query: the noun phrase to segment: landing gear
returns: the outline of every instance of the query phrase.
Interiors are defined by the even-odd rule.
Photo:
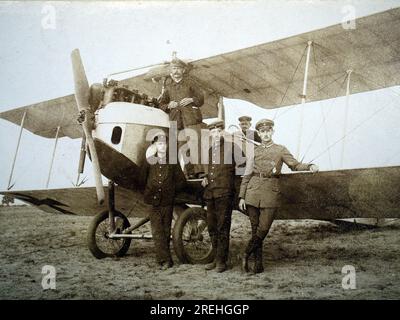
[[[206,213],[205,209],[198,207],[193,207],[185,210],[179,217],[176,222],[172,233],[173,239],[174,250],[178,258],[182,263],[201,264],[207,264],[214,260],[215,253],[212,247],[211,240],[208,233],[206,218]]]
[[[130,224],[127,218],[121,213],[117,211],[114,212],[114,223],[115,227],[114,232],[110,231],[109,212],[106,210],[96,215],[89,227],[87,235],[87,244],[91,252],[96,258],[101,259],[107,257],[120,257],[126,254],[129,248],[131,242],[131,238],[118,238],[110,237],[111,233],[118,234],[122,234],[122,231],[130,227]]]
[[[133,238],[142,239],[145,237],[132,234],[132,232],[149,221],[148,217],[142,219],[138,222],[131,226],[127,217],[120,212],[115,210],[114,183],[110,180],[108,188],[108,209],[96,215],[90,225],[87,234],[87,244],[91,253],[98,259],[109,257],[120,257],[126,254]],[[215,255],[208,232],[205,209],[198,207],[193,207],[186,209],[177,216],[172,232],[173,244],[176,255],[181,263],[202,264],[207,264],[214,260]]]
[[[130,225],[129,220],[120,212],[115,210],[115,186],[113,182],[109,180],[108,189],[108,210],[102,212],[96,215],[89,227],[87,235],[87,244],[92,254],[99,259],[107,257],[120,257],[126,254],[129,248],[131,241],[131,235],[129,231]]]

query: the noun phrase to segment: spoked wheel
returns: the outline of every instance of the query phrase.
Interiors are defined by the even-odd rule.
[[[212,247],[211,240],[209,236],[206,219],[206,212],[203,208],[193,207],[185,210],[179,217],[175,223],[173,231],[173,239],[174,249],[178,258],[182,263],[201,264],[209,263],[214,260],[215,253]]]
[[[107,257],[119,257],[125,255],[131,243],[131,238],[125,238],[113,239],[109,238],[109,215],[107,210],[96,215],[90,224],[87,235],[87,242],[89,249],[94,256],[99,259]],[[129,220],[121,213],[115,210],[114,217],[116,229],[116,233],[122,233],[122,231],[130,226]]]

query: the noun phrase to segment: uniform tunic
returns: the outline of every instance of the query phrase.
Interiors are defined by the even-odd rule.
[[[225,139],[221,138],[220,142],[211,146],[209,150],[208,160],[209,162],[206,168],[206,173],[208,180],[208,184],[203,194],[204,199],[218,198],[224,196],[233,196],[235,191],[235,151],[240,152],[239,148],[231,142],[225,143]]]
[[[231,142],[225,143],[225,139],[221,138],[218,143],[214,143],[209,150],[209,162],[206,170],[208,182],[204,192],[203,196],[206,201],[207,209],[207,224],[209,233],[213,247],[216,251],[216,263],[226,263],[228,257],[229,247],[229,238],[231,223],[231,219],[235,189],[234,183],[235,179],[235,156],[234,151],[237,146]]]
[[[197,133],[198,140],[192,139],[190,137],[190,132],[184,131],[184,135],[188,144],[189,150],[197,150],[197,155],[194,151],[190,152],[190,163],[184,166],[188,176],[205,171],[201,163],[201,142],[200,140],[201,134],[202,114],[200,108],[204,103],[204,95],[200,88],[190,79],[187,77],[183,77],[180,82],[176,82],[170,77],[168,77],[165,82],[162,93],[159,100],[160,109],[168,113],[171,121],[176,121],[178,130],[192,129]],[[179,106],[172,109],[168,108],[169,102],[174,101],[179,103],[184,98],[193,98],[193,103],[183,106]],[[185,143],[185,141],[178,141],[178,151]]]
[[[149,168],[146,185],[144,193],[144,199],[147,204],[153,205],[153,209],[150,215],[150,219],[152,235],[155,246],[157,260],[159,264],[172,262],[170,250],[170,238],[174,199],[177,191],[183,187],[186,181],[179,164],[168,164],[166,160],[158,158],[157,161],[153,157],[152,161],[147,162],[152,163]]]
[[[164,163],[167,161],[161,160],[156,161],[151,161],[151,163],[156,163],[150,165],[148,173],[146,185],[144,193],[144,199],[147,204],[151,204],[154,206],[165,206],[173,204],[177,189],[181,188],[185,185],[186,180],[180,167],[179,164],[172,164]]]
[[[278,206],[279,202],[279,181],[277,178],[281,172],[283,163],[287,164],[292,171],[308,171],[311,165],[301,163],[295,159],[286,147],[273,143],[268,145],[262,144],[254,148],[254,158],[247,159],[246,171],[241,184],[239,198],[245,199],[246,204],[259,208],[273,208]]]
[[[202,115],[200,108],[204,103],[204,94],[196,84],[190,79],[184,76],[180,82],[176,82],[170,77],[168,77],[165,82],[163,91],[159,99],[160,108],[164,111],[170,114],[170,119],[173,121],[177,121],[178,129],[180,130],[186,127],[202,123]],[[179,102],[184,98],[193,98],[193,103],[186,106],[169,109],[168,106],[169,102],[174,101]]]

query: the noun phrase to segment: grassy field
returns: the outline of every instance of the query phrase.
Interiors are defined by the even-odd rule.
[[[33,207],[0,207],[0,299],[7,299],[381,299],[400,299],[400,225],[398,221],[388,226],[374,229],[342,228],[328,222],[306,220],[275,221],[268,237],[264,243],[264,258],[265,272],[257,275],[243,274],[240,269],[240,257],[250,233],[249,221],[245,215],[235,212],[231,232],[230,269],[222,274],[204,270],[202,265],[179,264],[175,256],[175,266],[167,271],[160,271],[156,269],[152,240],[133,240],[127,255],[122,258],[95,259],[85,245],[86,230],[92,218],[45,213]],[[56,290],[42,290],[42,268],[45,264],[56,267]],[[343,290],[342,285],[342,268],[346,265],[354,266],[356,273],[356,289]],[[145,225],[141,230],[144,234],[149,232],[149,226]]]

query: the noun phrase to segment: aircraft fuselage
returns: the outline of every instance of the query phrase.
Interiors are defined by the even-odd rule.
[[[145,153],[151,142],[148,134],[151,129],[158,128],[169,129],[169,118],[167,114],[159,109],[134,103],[122,102],[111,102],[96,112],[95,127],[93,131],[93,136],[100,163],[101,173],[109,179],[124,187],[131,189],[139,189],[143,187],[145,178],[143,170],[145,160]]]

